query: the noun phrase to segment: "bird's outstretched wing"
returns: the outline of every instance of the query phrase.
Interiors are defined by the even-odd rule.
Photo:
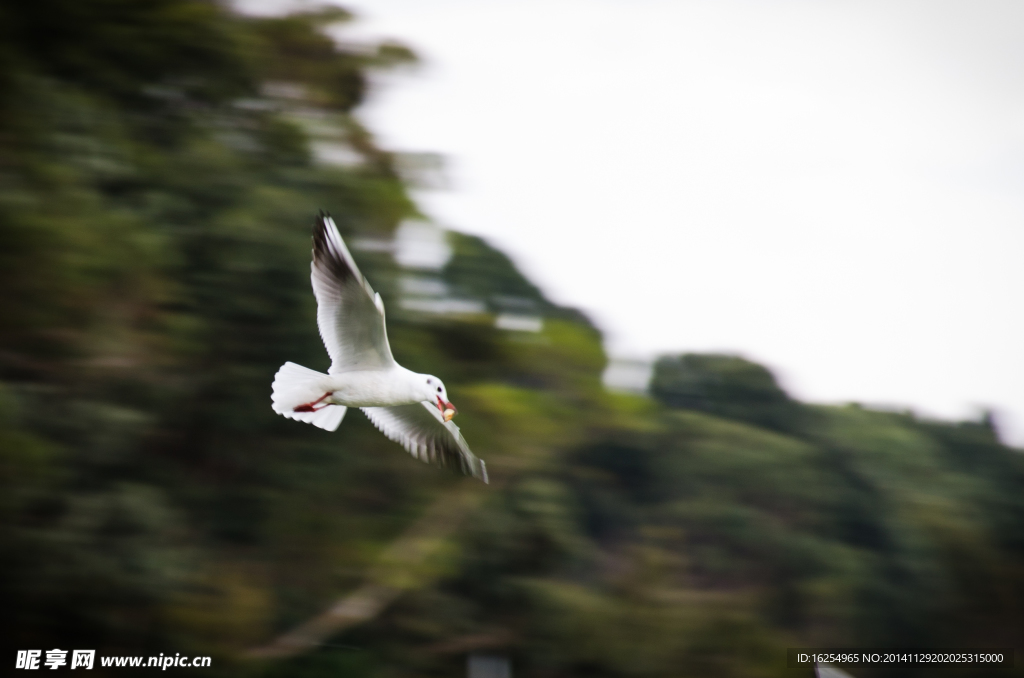
[[[401,445],[413,456],[426,462],[458,469],[464,473],[489,482],[485,463],[473,454],[460,432],[459,427],[450,421],[445,422],[437,407],[427,402],[383,407],[365,407],[360,409],[385,436]]]
[[[316,219],[313,236],[312,286],[318,303],[317,320],[321,336],[332,361],[329,373],[333,374],[356,370],[386,369],[394,363],[386,333],[384,307],[379,294],[375,293],[358,269],[332,218],[322,212]]]

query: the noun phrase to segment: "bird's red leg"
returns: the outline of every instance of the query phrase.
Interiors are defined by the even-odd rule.
[[[319,403],[331,395],[332,393],[328,392],[318,399],[314,401],[295,407],[293,411],[296,412],[315,412],[324,407],[329,406],[329,403],[318,407],[314,407]]]

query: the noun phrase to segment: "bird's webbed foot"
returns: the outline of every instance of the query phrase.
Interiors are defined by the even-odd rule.
[[[331,394],[330,392],[326,393],[318,399],[309,403],[300,405],[294,408],[293,412],[315,412],[330,405],[332,403],[323,403],[324,400],[328,398]]]

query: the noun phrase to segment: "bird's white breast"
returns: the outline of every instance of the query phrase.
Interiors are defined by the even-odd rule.
[[[352,407],[385,406],[414,403],[424,399],[414,386],[413,373],[400,367],[387,370],[372,370],[347,372],[329,376],[325,388],[332,391],[331,401],[336,404]]]

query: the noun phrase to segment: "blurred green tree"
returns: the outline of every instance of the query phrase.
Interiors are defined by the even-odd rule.
[[[653,396],[670,407],[699,410],[781,431],[792,430],[798,425],[801,409],[778,385],[773,375],[764,367],[736,356],[708,354],[686,354],[677,356],[663,356],[655,363],[650,389]]]

